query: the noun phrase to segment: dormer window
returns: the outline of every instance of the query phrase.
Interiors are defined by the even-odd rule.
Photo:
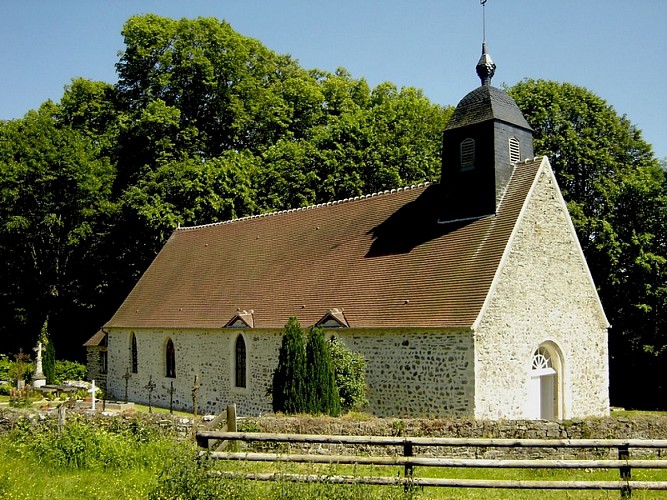
[[[509,153],[510,163],[517,163],[521,161],[520,144],[519,140],[512,136],[509,140]]]
[[[254,310],[245,311],[247,310],[237,310],[236,314],[225,324],[225,328],[254,328]]]
[[[326,328],[345,328],[350,327],[345,316],[342,308],[332,308],[327,311],[327,313],[314,325]]]
[[[460,143],[460,163],[462,171],[474,169],[475,159],[475,140],[471,138],[467,138]]]

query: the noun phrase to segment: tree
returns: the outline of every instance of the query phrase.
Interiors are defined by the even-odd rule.
[[[321,414],[333,416],[339,416],[341,409],[341,404],[335,377],[331,354],[329,346],[325,339],[323,329],[319,327],[312,327],[309,332],[306,350],[307,383],[308,395],[307,405],[308,413],[316,415]]]
[[[10,344],[24,338],[35,342],[46,315],[57,325],[67,310],[79,312],[88,308],[95,297],[94,288],[86,269],[94,258],[100,233],[104,232],[104,221],[111,207],[109,196],[115,172],[106,158],[100,157],[95,142],[80,132],[58,123],[59,107],[47,101],[38,111],[31,111],[24,118],[0,124],[0,263],[0,296],[8,298],[7,314],[3,323],[5,337]]]
[[[535,131],[535,153],[548,155],[561,188],[610,323],[611,395],[613,404],[633,407],[664,404],[667,399],[667,384],[647,388],[646,380],[665,380],[658,372],[667,357],[667,287],[667,182],[665,173],[638,129],[624,116],[619,116],[605,101],[586,89],[571,84],[542,81],[526,80],[508,90]]]
[[[42,364],[43,375],[45,376],[47,384],[55,384],[55,366],[56,362],[55,355],[55,349],[53,343],[48,334],[48,317],[44,322],[39,339],[44,349]]]
[[[363,357],[359,354],[351,351],[341,342],[334,337],[332,337],[329,344],[334,371],[336,384],[340,398],[341,409],[345,411],[358,410],[363,409],[368,403],[366,396],[366,388],[365,373],[366,363]]]
[[[296,317],[291,317],[285,327],[280,348],[278,365],[273,375],[272,402],[274,412],[283,412],[289,414],[294,414],[306,412],[308,399],[306,383],[306,360],[304,334]]]

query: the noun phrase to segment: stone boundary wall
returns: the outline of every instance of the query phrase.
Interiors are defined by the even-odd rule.
[[[478,438],[551,439],[667,439],[667,415],[596,418],[556,422],[544,421],[482,421],[466,419],[385,419],[369,417],[357,419],[301,416],[297,417],[247,417],[238,420],[238,431],[249,432],[311,434]],[[460,448],[416,447],[414,455],[481,458],[617,458],[617,450],[550,449]],[[90,410],[68,410],[68,420],[76,418],[87,419],[101,426],[109,425],[114,419],[137,420],[145,425],[154,426],[162,433],[181,439],[193,439],[197,429],[204,429],[206,424],[201,417],[187,418],[161,413],[90,414]],[[401,447],[374,447],[368,446],[353,448],[348,446],[319,444],[298,446],[299,445],[253,444],[252,449],[259,449],[326,454],[363,453],[373,455],[402,455]],[[11,431],[20,419],[26,419],[36,425],[58,419],[55,411],[20,410],[0,407],[0,434]],[[633,457],[650,455],[665,456],[665,450],[634,450],[630,451]]]
[[[243,419],[238,425],[239,431],[280,433],[313,434],[472,438],[555,439],[667,439],[667,415],[661,416],[644,416],[577,419],[566,421],[533,421],[529,420],[487,421],[464,419],[399,419],[395,418],[354,420],[343,417],[337,419],[322,417],[267,417]],[[481,448],[415,447],[414,455],[465,458],[556,458],[565,459],[588,458],[617,458],[617,449],[611,449],[493,448]],[[349,446],[316,444],[300,446],[290,445],[290,452],[335,453],[343,454],[352,452]],[[402,455],[400,447],[357,447],[356,453],[367,453],[371,455]],[[632,449],[631,457],[656,455],[665,456],[666,450],[640,450]],[[272,445],[263,445],[267,450]]]

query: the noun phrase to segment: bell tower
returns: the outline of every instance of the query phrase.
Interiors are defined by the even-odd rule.
[[[534,156],[532,130],[514,100],[505,92],[490,85],[496,66],[488,52],[485,40],[482,45],[482,54],[475,68],[482,84],[468,94],[459,102],[443,134],[441,185],[444,191],[444,210],[440,220],[449,220],[473,218],[495,214],[516,163]]]

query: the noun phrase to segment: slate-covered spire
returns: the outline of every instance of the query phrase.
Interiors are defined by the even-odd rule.
[[[481,81],[481,85],[491,85],[491,80],[495,73],[496,65],[491,58],[487,51],[486,42],[485,40],[482,44],[482,54],[476,66],[476,71]]]
[[[516,164],[520,161],[533,156],[533,145],[532,130],[516,103],[506,92],[490,85],[496,66],[488,53],[485,40],[482,42],[482,54],[475,69],[481,81],[481,85],[466,95],[458,104],[444,132],[443,139],[443,159],[441,181],[444,193],[441,220],[453,220],[471,218],[495,214]]]

